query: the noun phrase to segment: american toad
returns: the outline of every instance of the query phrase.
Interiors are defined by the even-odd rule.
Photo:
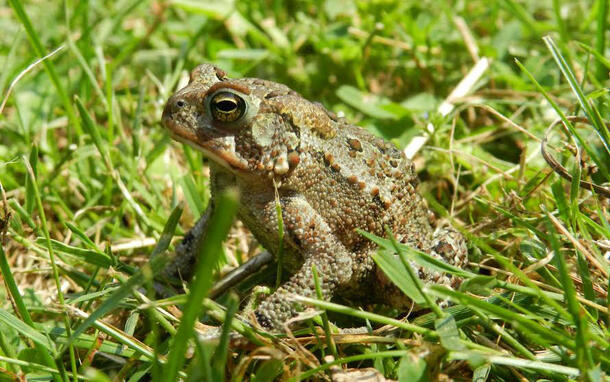
[[[287,294],[292,293],[313,297],[315,293],[312,266],[317,268],[324,298],[329,299],[335,295],[398,303],[400,292],[388,282],[378,283],[380,273],[371,257],[377,246],[356,232],[357,228],[382,236],[386,224],[401,242],[407,243],[451,264],[462,267],[466,261],[466,249],[461,235],[450,229],[433,230],[429,221],[429,213],[422,198],[416,191],[418,180],[412,163],[392,144],[338,118],[318,103],[312,103],[284,85],[256,78],[229,79],[223,70],[205,63],[192,70],[189,84],[169,99],[163,113],[163,122],[173,138],[203,152],[210,160],[212,207],[214,198],[225,187],[236,187],[241,192],[238,216],[264,247],[272,253],[278,252],[278,219],[276,211],[276,189],[278,194],[285,229],[284,256],[286,269],[292,274],[291,278],[260,304],[254,313],[260,324],[271,329],[280,329],[285,321],[296,315],[300,307],[287,299]],[[454,278],[421,268],[415,268],[423,280],[455,285],[458,281]],[[181,251],[188,258],[189,241],[205,232],[208,212],[187,235]],[[191,260],[179,259],[175,268],[182,267],[183,274]]]

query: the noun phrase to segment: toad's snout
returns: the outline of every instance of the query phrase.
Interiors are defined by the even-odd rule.
[[[171,129],[172,125],[176,119],[176,115],[180,113],[187,106],[187,102],[180,96],[172,96],[166,104],[162,114],[162,122],[165,127]]]

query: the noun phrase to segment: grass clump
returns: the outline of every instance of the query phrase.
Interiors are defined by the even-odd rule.
[[[610,379],[609,214],[610,151],[607,40],[608,1],[560,3],[530,1],[409,2],[405,1],[186,1],[57,2],[42,0],[34,4],[13,0],[0,4],[0,95],[0,267],[4,288],[0,288],[0,379],[89,380],[299,380],[328,378],[357,370],[400,380],[606,380]],[[313,299],[301,300],[326,312],[307,321],[305,328],[280,337],[257,331],[235,318],[242,301],[254,284],[275,283],[275,266],[216,299],[206,298],[213,283],[259,250],[240,225],[230,226],[236,198],[227,196],[214,233],[204,244],[206,253],[214,254],[201,263],[189,293],[162,300],[155,296],[152,280],[181,236],[205,210],[208,200],[208,170],[199,153],[172,142],[159,123],[164,102],[186,78],[187,71],[202,62],[213,62],[235,77],[250,76],[281,82],[403,148],[422,135],[428,142],[414,158],[422,182],[420,190],[440,219],[449,221],[468,238],[470,267],[458,270],[386,238],[375,238],[380,248],[375,261],[403,291],[428,309],[408,314],[372,306],[361,309]],[[405,266],[409,260],[465,278],[459,290],[422,285]],[[442,103],[482,57],[491,62],[468,93]],[[367,333],[340,332],[338,328],[367,326]],[[218,335],[210,341],[208,324],[217,328]]]

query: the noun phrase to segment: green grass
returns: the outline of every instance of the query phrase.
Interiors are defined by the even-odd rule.
[[[0,4],[0,105],[6,103],[0,114],[0,280],[0,379],[79,380],[288,380],[319,379],[337,365],[350,369],[374,368],[387,378],[417,381],[451,378],[458,380],[610,380],[610,262],[610,219],[608,198],[580,187],[581,180],[609,188],[610,177],[608,1],[369,1],[147,1],[127,0],[114,2],[9,0]],[[281,82],[403,148],[431,122],[436,131],[415,158],[422,193],[439,218],[450,222],[468,238],[470,268],[458,270],[388,239],[374,238],[381,248],[374,260],[404,292],[425,308],[409,314],[379,306],[352,307],[308,298],[301,301],[326,311],[286,337],[259,332],[236,318],[254,284],[275,285],[277,266],[213,301],[206,295],[220,275],[246,261],[258,248],[244,229],[231,224],[235,196],[222,199],[224,215],[215,216],[214,230],[200,250],[213,254],[200,263],[190,293],[163,300],[154,295],[152,280],[178,241],[204,211],[209,199],[207,169],[199,153],[172,141],[159,123],[164,102],[183,82],[189,70],[201,62],[213,62],[235,77],[250,76]],[[477,56],[491,58],[491,64],[468,96],[454,100],[455,109],[446,117],[436,109],[474,65]],[[411,261],[465,278],[460,290],[423,285],[405,265]],[[544,161],[539,145],[546,137],[550,154],[566,170],[563,178]],[[219,336],[211,341],[194,333],[207,331],[200,324],[218,327]],[[368,334],[338,334],[338,328],[369,327]],[[546,129],[558,118],[565,122],[550,130]],[[234,341],[234,330],[247,339]]]

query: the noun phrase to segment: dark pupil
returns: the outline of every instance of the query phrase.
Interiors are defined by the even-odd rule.
[[[229,112],[234,111],[237,107],[237,105],[235,101],[225,99],[220,101],[216,103],[216,106],[219,111],[225,112]]]

